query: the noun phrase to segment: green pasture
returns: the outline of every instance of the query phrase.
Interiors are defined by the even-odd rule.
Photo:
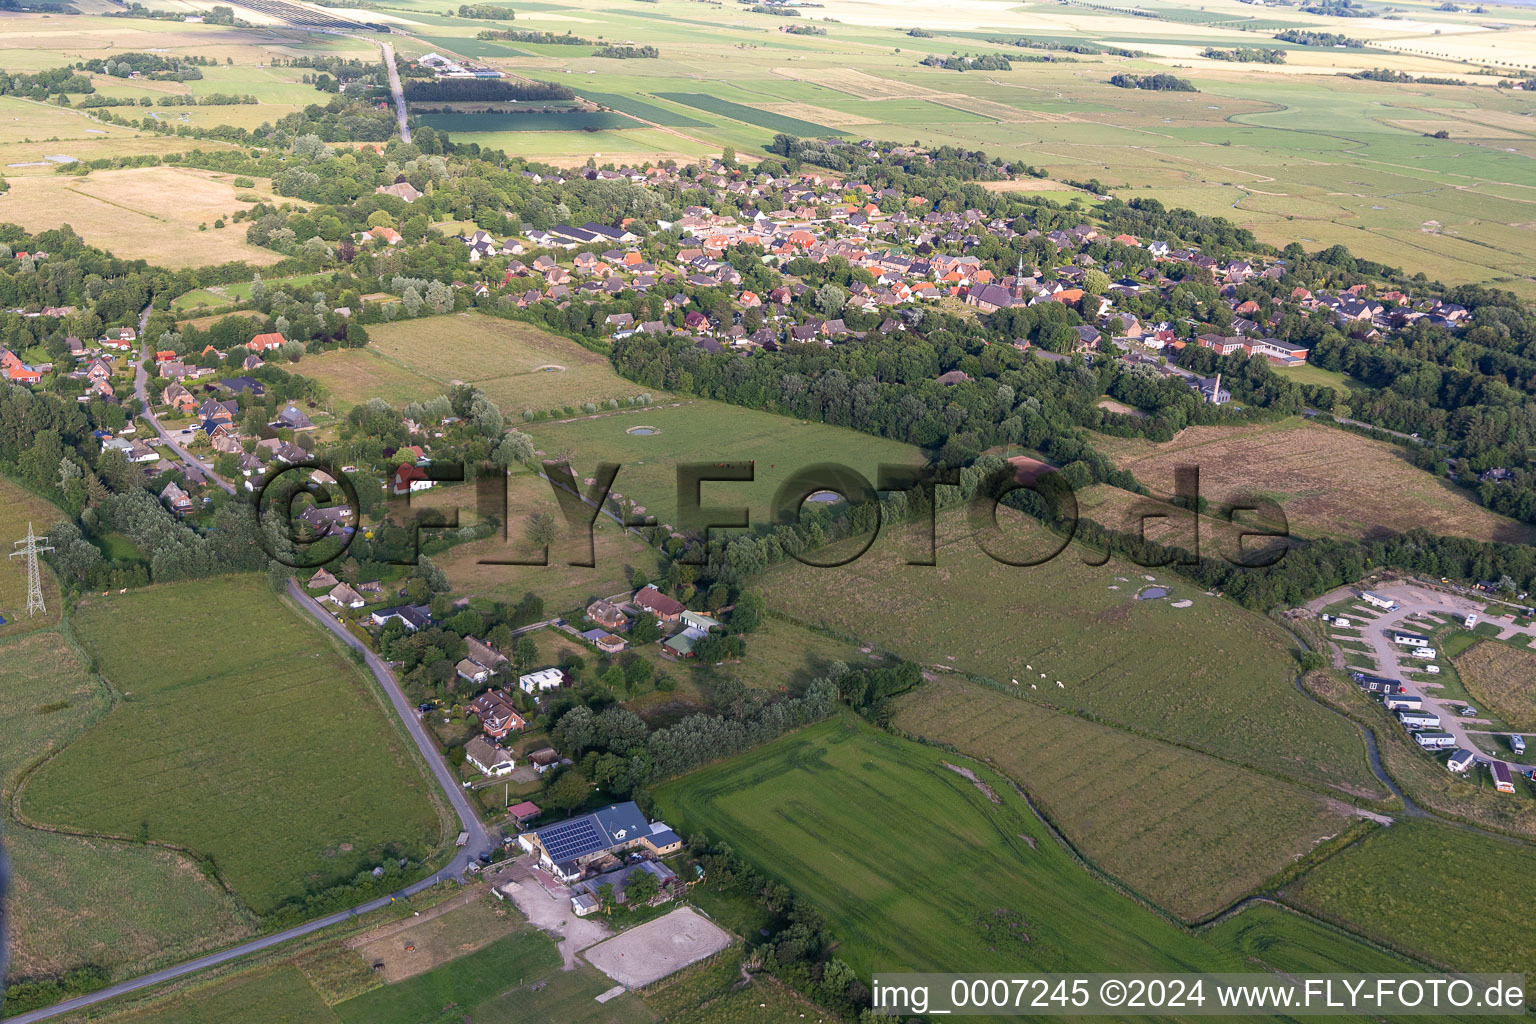
[[[263,578],[227,577],[200,582],[165,585],[83,601],[75,619],[83,642],[121,698],[117,707],[32,776],[20,795],[25,817],[94,834],[154,840],[186,849],[206,861],[252,910],[263,915],[287,900],[347,879],[389,857],[424,858],[437,847],[443,829],[424,780],[366,678],[272,594]]]
[[[1042,564],[1020,567],[999,562],[982,550],[961,507],[938,516],[936,567],[909,566],[910,537],[895,532],[856,561],[831,571],[786,562],[762,577],[770,605],[786,614],[871,641],[935,669],[979,674],[1006,686],[1019,678],[1021,696],[1313,785],[1375,787],[1355,726],[1306,698],[1292,684],[1295,668],[1288,636],[1263,618],[1200,591],[1171,573],[1116,560],[1094,566],[1103,556],[1073,545]],[[984,539],[997,554],[1018,561],[1043,559],[1061,544],[1030,521],[1008,516],[1001,533]],[[1167,599],[1139,601],[1133,595],[1153,583],[1170,589]],[[1006,641],[997,641],[999,624],[1006,624]]]
[[[641,503],[660,525],[677,525],[678,467],[685,464],[753,461],[754,480],[702,484],[701,503],[706,506],[746,507],[753,524],[768,522],[775,490],[797,471],[832,460],[854,469],[874,483],[881,463],[921,465],[921,452],[904,444],[845,429],[704,400],[693,400],[555,422],[536,422],[525,427],[548,455],[571,454],[577,476],[589,476],[598,462],[615,462],[621,466],[612,490]],[[631,433],[636,428],[652,430],[650,434]]]

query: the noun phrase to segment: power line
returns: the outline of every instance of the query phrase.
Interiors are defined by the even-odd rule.
[[[27,612],[30,617],[40,612],[46,612],[42,593],[40,569],[37,557],[39,553],[56,550],[47,544],[49,538],[36,536],[29,520],[27,537],[12,544],[20,549],[10,554],[10,558],[24,557],[27,574]]]

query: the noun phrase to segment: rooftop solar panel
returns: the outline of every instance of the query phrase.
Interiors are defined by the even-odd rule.
[[[556,862],[566,861],[606,847],[608,843],[596,827],[590,816],[554,825],[538,833],[540,840],[551,859]]]

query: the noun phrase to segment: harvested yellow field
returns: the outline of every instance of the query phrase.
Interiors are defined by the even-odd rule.
[[[1102,450],[1156,494],[1172,494],[1175,467],[1193,465],[1199,468],[1201,495],[1215,505],[1255,492],[1277,501],[1288,519],[1291,533],[1301,536],[1370,536],[1419,528],[1435,533],[1483,540],[1530,543],[1536,535],[1532,528],[1486,510],[1461,489],[1414,466],[1398,446],[1296,418],[1274,424],[1238,427],[1190,427],[1162,445],[1137,439],[1097,438]]]
[[[880,123],[873,119],[812,104],[789,102],[782,103],[761,104],[760,108],[782,115],[836,127],[855,126]]]
[[[96,172],[84,177],[48,174],[13,178],[11,191],[0,199],[0,219],[18,223],[31,232],[71,225],[86,241],[126,258],[141,258],[165,267],[184,268],[241,260],[263,267],[279,261],[280,254],[247,244],[243,227],[212,228],[214,220],[250,206],[235,197],[253,190],[233,188],[233,175],[165,166]]]
[[[868,74],[849,68],[819,68],[803,71],[797,68],[777,67],[772,70],[777,75],[795,81],[809,81],[865,99],[927,98],[938,94],[933,90],[910,83],[904,83]]]

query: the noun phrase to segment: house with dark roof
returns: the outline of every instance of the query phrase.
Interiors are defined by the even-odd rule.
[[[652,614],[663,624],[676,623],[684,610],[684,605],[659,591],[654,585],[649,584],[636,592],[632,600],[633,604],[642,611]]]

